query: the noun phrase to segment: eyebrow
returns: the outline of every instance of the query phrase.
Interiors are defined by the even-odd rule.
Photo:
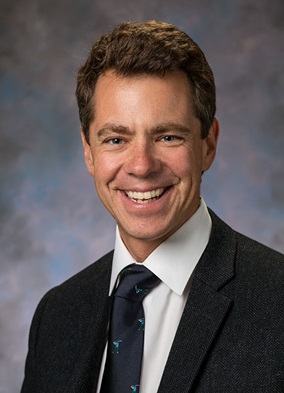
[[[97,134],[98,138],[104,137],[110,134],[115,133],[122,135],[127,135],[131,134],[131,132],[129,128],[125,126],[113,124],[111,123],[107,123],[99,130]]]
[[[149,129],[150,133],[154,135],[159,135],[164,133],[177,132],[183,133],[186,134],[192,134],[192,130],[189,128],[179,123],[171,122],[167,122],[165,123],[159,124]],[[98,131],[97,136],[99,138],[105,137],[110,134],[115,133],[121,135],[130,135],[134,133],[129,129],[130,128],[125,126],[112,123],[107,123]]]
[[[158,135],[163,133],[178,132],[186,134],[191,134],[192,132],[193,131],[189,128],[179,123],[171,122],[166,122],[168,123],[163,123],[156,126],[151,129],[151,131],[154,135],[156,134]]]

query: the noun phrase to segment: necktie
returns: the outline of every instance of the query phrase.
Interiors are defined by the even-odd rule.
[[[133,264],[122,270],[120,277],[120,282],[115,292],[110,325],[107,356],[103,379],[100,393],[124,393],[139,392],[140,375],[143,351],[144,335],[144,328],[145,322],[142,301],[145,296],[160,282],[159,278],[142,265]]]

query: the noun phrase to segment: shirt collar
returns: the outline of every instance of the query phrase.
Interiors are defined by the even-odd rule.
[[[171,290],[181,296],[191,275],[209,240],[212,224],[210,216],[203,198],[201,198],[200,206],[193,216],[186,222],[171,236],[157,247],[146,259],[143,264],[163,281]],[[128,265],[136,262],[127,249],[121,238],[117,226],[116,231],[115,249],[114,253],[110,287],[110,295],[113,290],[119,273],[124,268]]]

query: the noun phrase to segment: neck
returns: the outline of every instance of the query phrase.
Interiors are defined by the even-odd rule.
[[[123,238],[122,239],[125,245],[129,252],[135,260],[136,262],[143,263],[146,259],[161,243],[161,241],[142,242],[136,241],[131,241],[125,242]]]
[[[127,236],[123,231],[124,230],[119,229],[120,235],[123,242],[125,246],[129,252],[136,262],[143,263],[146,259],[155,249],[175,232],[175,230],[160,237],[155,239],[139,239]]]

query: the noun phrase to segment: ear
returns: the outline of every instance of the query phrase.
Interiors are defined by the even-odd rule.
[[[93,176],[94,176],[94,165],[93,158],[90,145],[86,140],[85,135],[82,128],[80,128],[82,142],[83,146],[85,163],[89,173]]]
[[[215,158],[216,153],[219,134],[220,129],[218,120],[215,117],[209,131],[209,132],[207,136],[203,141],[202,162],[202,171],[205,171],[209,169],[213,162]]]

